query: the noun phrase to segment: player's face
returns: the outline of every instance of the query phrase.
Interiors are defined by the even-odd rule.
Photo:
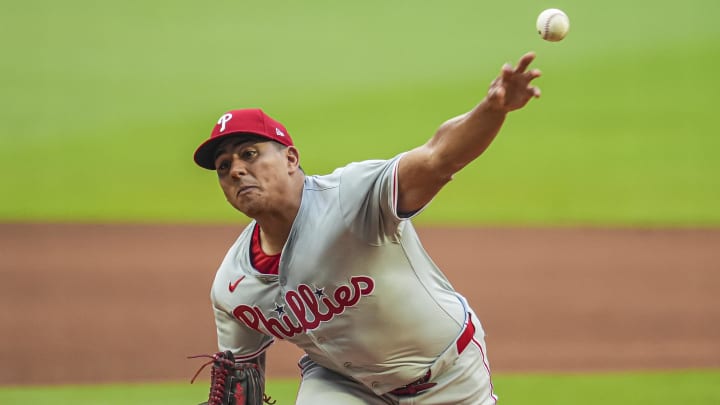
[[[248,216],[254,218],[261,214],[281,209],[287,205],[282,202],[289,197],[290,174],[296,167],[297,154],[294,147],[286,147],[271,141],[260,141],[234,138],[226,141],[220,145],[216,153],[215,165],[221,187],[229,203],[234,207]]]

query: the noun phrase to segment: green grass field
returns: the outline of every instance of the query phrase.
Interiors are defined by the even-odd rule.
[[[710,405],[720,403],[720,369],[719,370],[689,371],[571,375],[516,375],[508,374],[496,376],[494,380],[500,403],[507,405],[598,405],[612,404],[645,405],[683,404],[688,405]],[[23,388],[13,387],[0,388],[0,402],[4,405],[17,405],[49,403],[60,405],[68,404],[77,405],[149,405],[182,404],[195,405],[207,396],[207,384],[184,384],[113,385],[46,387]],[[295,380],[273,380],[268,382],[268,391],[279,405],[293,404],[299,382]]]
[[[6,5],[0,18],[0,33],[8,40],[0,70],[3,94],[0,98],[0,221],[74,221],[209,222],[245,221],[224,202],[213,174],[194,167],[190,156],[221,113],[230,108],[260,106],[287,125],[301,151],[303,167],[310,173],[325,173],[352,160],[389,157],[426,141],[441,122],[474,106],[504,61],[515,61],[524,51],[535,50],[544,76],[538,80],[544,96],[510,118],[501,136],[486,154],[459,175],[418,220],[425,223],[527,225],[712,226],[720,225],[720,140],[715,108],[720,83],[715,68],[720,59],[719,3],[713,0],[688,0],[680,7],[668,1],[607,1],[595,4],[560,1],[550,5],[528,0],[507,3],[461,0],[414,2],[367,1],[354,3],[317,1],[248,4],[225,0],[208,4],[184,0],[107,2],[30,0]],[[571,34],[561,44],[541,41],[533,28],[537,13],[549,6],[564,8],[571,17]]]

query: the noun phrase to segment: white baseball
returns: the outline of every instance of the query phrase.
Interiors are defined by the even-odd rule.
[[[545,40],[554,42],[562,40],[568,33],[570,25],[568,16],[561,10],[552,8],[541,12],[537,20],[536,25],[539,35]]]

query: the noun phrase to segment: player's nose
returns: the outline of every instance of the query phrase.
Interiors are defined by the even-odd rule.
[[[247,172],[246,163],[242,160],[235,156],[234,156],[231,164],[230,173],[232,177],[238,178],[248,173]]]

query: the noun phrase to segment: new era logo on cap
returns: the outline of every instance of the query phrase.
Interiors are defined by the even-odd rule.
[[[251,134],[269,139],[287,146],[292,146],[293,142],[288,132],[283,125],[270,117],[260,109],[242,109],[240,110],[232,110],[222,115],[218,120],[209,138],[196,149],[194,156],[195,162],[200,166],[207,169],[214,170],[214,157],[215,149],[219,146],[220,142],[230,136],[236,136],[244,134]]]

